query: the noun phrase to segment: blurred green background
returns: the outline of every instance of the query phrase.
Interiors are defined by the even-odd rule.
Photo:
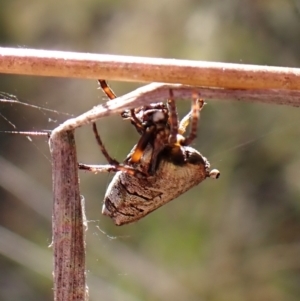
[[[101,215],[102,200],[107,186],[112,176],[107,174],[96,175],[80,172],[81,192],[85,199],[89,228],[87,232],[87,273],[91,300],[190,300],[217,301],[300,300],[300,128],[300,109],[291,107],[212,100],[203,111],[197,139],[193,145],[209,159],[213,167],[222,171],[219,181],[208,180],[135,224],[121,227],[115,227],[110,219]],[[300,0],[231,0],[199,1],[191,0],[129,1],[85,0],[45,1],[1,0],[0,19],[0,45],[5,46],[186,59],[296,67],[300,65]],[[0,300],[53,300],[52,284],[51,229],[51,166],[47,140],[43,138],[33,138],[31,143],[26,137],[0,134]],[[23,130],[52,129],[69,117],[61,112],[77,115],[106,100],[95,81],[89,80],[0,75],[0,90],[16,95],[21,101],[56,110],[58,114],[21,106],[0,103],[0,130]],[[122,160],[137,140],[137,132],[117,115],[98,121],[99,131],[111,155]],[[76,131],[79,161],[86,163],[106,163],[97,146],[90,126]],[[119,96],[140,85],[114,82],[110,85]],[[181,117],[189,110],[189,102],[178,102]]]

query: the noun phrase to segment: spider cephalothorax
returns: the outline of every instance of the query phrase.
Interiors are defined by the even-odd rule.
[[[96,171],[117,171],[105,194],[102,213],[111,217],[118,226],[138,220],[201,182],[207,177],[218,178],[220,174],[217,170],[209,171],[210,163],[196,150],[189,146],[196,136],[199,114],[205,103],[194,94],[192,98],[192,109],[179,123],[173,92],[170,88],[170,96],[166,104],[162,103],[156,103],[125,111],[120,114],[125,119],[129,119],[141,136],[139,140],[122,164],[111,158],[103,145],[95,124],[93,126],[95,135],[102,152],[110,164],[106,166],[91,166],[80,164],[81,169]],[[104,80],[99,80],[100,85],[110,99],[117,97]],[[189,135],[185,138],[184,134],[189,123],[191,123]]]

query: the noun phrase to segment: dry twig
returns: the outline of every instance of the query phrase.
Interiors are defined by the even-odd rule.
[[[5,73],[66,77],[95,78],[129,81],[174,83],[173,85],[159,84],[155,83],[145,86],[130,93],[99,106],[77,117],[68,120],[53,131],[49,140],[53,164],[53,184],[54,198],[53,221],[54,273],[54,288],[56,301],[86,300],[85,259],[84,230],[84,213],[80,199],[74,131],[78,127],[91,123],[102,117],[117,113],[125,109],[136,107],[143,104],[165,100],[171,87],[176,98],[190,98],[192,91],[198,92],[202,98],[234,99],[296,106],[300,105],[300,69],[260,66],[160,59],[117,56],[26,49],[0,48],[0,72]]]
[[[39,50],[19,48],[0,48],[0,73],[47,76],[87,78],[92,79],[104,78],[108,80],[113,80],[143,82],[155,82],[178,83],[195,86],[224,88],[235,89],[275,89],[300,90],[300,70],[296,68],[276,67],[263,66],[239,64],[219,63],[200,61],[151,58],[110,55],[56,51]]]
[[[64,131],[56,132],[52,134],[49,142],[51,151],[52,161],[53,192],[54,196],[53,217],[52,225],[53,237],[52,241],[54,252],[54,301],[85,301],[87,295],[85,265],[85,242],[84,227],[85,223],[84,214],[84,207],[79,192],[78,169],[75,143],[73,131]]]

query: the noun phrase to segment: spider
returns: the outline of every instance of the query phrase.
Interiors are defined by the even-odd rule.
[[[104,199],[102,213],[111,217],[117,226],[136,221],[203,181],[206,177],[218,178],[220,174],[218,170],[209,171],[210,163],[196,150],[189,146],[196,137],[199,115],[204,106],[204,101],[198,98],[198,94],[193,94],[191,111],[179,122],[173,93],[170,88],[167,104],[161,103],[156,103],[121,112],[122,117],[131,121],[137,131],[142,136],[122,164],[110,157],[98,133],[96,124],[93,124],[93,129],[97,142],[110,165],[89,165],[79,164],[80,169],[97,172],[110,171],[117,172],[108,187]],[[117,97],[104,80],[98,80],[100,86],[110,99]],[[183,136],[190,122],[190,132],[187,138]]]

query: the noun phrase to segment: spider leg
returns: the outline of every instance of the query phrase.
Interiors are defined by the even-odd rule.
[[[169,142],[170,144],[174,144],[177,142],[178,126],[178,116],[176,106],[172,89],[170,89],[169,92],[169,98],[167,102],[168,103],[169,115],[170,131],[169,138]]]
[[[79,169],[88,170],[88,171],[97,172],[111,172],[123,171],[129,173],[133,175],[141,175],[145,176],[145,174],[138,170],[128,165],[125,165],[120,163],[109,155],[101,139],[99,134],[95,123],[92,124],[93,127],[93,131],[98,144],[102,152],[109,164],[110,165],[91,165],[79,164]]]
[[[186,129],[188,126],[189,125],[192,114],[191,110],[190,112],[183,117],[179,124],[178,134],[183,135],[185,133]]]
[[[141,121],[136,117],[135,110],[133,109],[130,110],[131,116],[131,122],[136,128],[139,133],[142,129],[143,131],[143,126]]]
[[[155,129],[155,128],[153,125],[152,127],[148,127],[144,133],[142,135],[132,153],[129,154],[125,161],[126,162],[134,163],[138,163],[140,160],[146,147],[153,136]]]
[[[191,120],[191,129],[189,135],[181,141],[180,142],[181,145],[190,145],[196,137],[197,132],[197,128],[200,117],[200,112],[202,109],[204,105],[204,103],[203,99],[199,99],[197,94],[193,94],[193,98],[191,111],[182,119],[179,125],[179,132],[181,135],[184,134],[189,123]]]
[[[144,132],[144,128],[141,121],[136,117],[134,108],[130,110],[122,111],[121,116],[125,119],[130,119],[132,124],[136,127],[137,131],[140,133]],[[147,135],[143,135],[138,144],[134,152],[131,157],[132,162],[135,163],[139,161],[148,142]],[[117,96],[109,86],[105,80],[99,79],[98,82],[100,86],[107,96],[111,99],[115,99]],[[111,159],[104,147],[104,146],[97,131],[96,126],[97,125],[93,124],[93,129],[97,140],[102,152],[110,164],[109,158]]]
[[[79,162],[78,167],[81,170],[85,170],[87,171],[96,173],[101,172],[116,172],[120,171],[125,172],[134,176],[144,177],[147,175],[142,172],[128,165],[118,164],[120,165],[89,165],[80,163]]]
[[[168,105],[169,117],[168,116],[169,127],[165,125],[161,128],[158,127],[155,136],[153,143],[153,148],[150,162],[148,170],[148,174],[154,175],[157,167],[157,163],[158,157],[161,151],[169,144],[173,145],[177,144],[178,124],[178,116],[175,102],[173,92],[170,88],[169,93],[169,98],[167,102]]]
[[[182,135],[185,133],[186,129],[188,126],[192,117],[195,106],[194,108],[194,101],[193,101],[191,110],[188,114],[184,116],[180,122],[178,132],[181,136]],[[203,99],[199,99],[198,97],[197,101],[198,109],[200,112],[201,110],[205,103],[204,103]]]
[[[97,142],[99,146],[101,151],[108,162],[109,164],[114,165],[119,165],[120,163],[116,160],[112,158],[111,157],[108,153],[101,139],[99,134],[95,123],[92,123],[93,131]]]
[[[154,175],[157,167],[158,156],[163,149],[164,149],[168,142],[169,136],[168,137],[169,131],[166,131],[162,130],[158,132],[157,131],[156,136],[153,144],[153,148],[150,162],[148,170],[148,172],[150,175]]]
[[[98,82],[100,86],[104,92],[108,97],[109,99],[113,99],[117,98],[116,94],[113,91],[109,86],[105,80],[99,79],[98,78]]]
[[[121,113],[122,118],[126,119],[130,119],[132,124],[135,126],[138,132],[142,128],[142,124],[140,120],[136,117],[134,109],[132,109],[130,110],[126,110],[122,112]],[[98,82],[100,86],[109,99],[113,99],[117,98],[116,94],[113,91],[109,86],[106,81],[107,80],[99,79],[98,78]],[[130,112],[130,118],[128,115],[128,111]]]
[[[126,120],[128,119],[130,120],[132,125],[134,125],[138,133],[140,134],[144,132],[144,128],[143,124],[137,117],[134,109],[129,109],[131,110],[126,110],[122,112],[121,113],[121,117]]]

